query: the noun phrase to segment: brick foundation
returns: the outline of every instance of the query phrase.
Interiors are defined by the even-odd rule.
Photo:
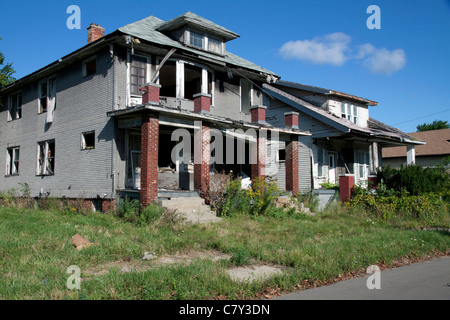
[[[158,198],[158,161],[159,139],[159,119],[157,115],[147,114],[142,115],[142,126],[141,130],[142,134],[141,143],[141,178],[140,201],[143,206],[146,206],[152,202],[156,202]]]

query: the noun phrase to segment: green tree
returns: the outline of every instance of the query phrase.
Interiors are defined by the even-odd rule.
[[[3,66],[4,63],[5,58],[2,52],[0,52],[0,67],[4,66],[0,69],[0,87],[2,87],[16,80],[12,75],[16,72],[12,67],[12,63],[9,63]],[[0,40],[2,39],[0,36]]]
[[[419,125],[416,127],[418,132],[428,131],[433,130],[445,129],[449,129],[450,127],[450,123],[449,125],[447,121],[438,120],[436,120],[431,123],[426,123]]]

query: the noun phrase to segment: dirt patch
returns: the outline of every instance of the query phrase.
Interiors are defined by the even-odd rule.
[[[173,255],[169,255],[158,257],[150,261],[132,261],[134,260],[126,261],[122,260],[113,262],[109,262],[101,265],[83,270],[83,274],[87,276],[97,276],[104,275],[110,272],[111,269],[118,269],[118,271],[122,273],[133,272],[143,272],[155,268],[178,264],[186,265],[197,259],[205,260],[206,259],[213,261],[218,261],[224,259],[230,260],[231,256],[217,251],[194,251],[196,252],[181,253]]]
[[[281,275],[283,272],[281,267],[265,265],[251,265],[253,266],[248,266],[235,268],[227,270],[227,272],[234,281],[239,282],[247,282],[251,283],[257,280],[264,280],[269,278],[274,275]]]

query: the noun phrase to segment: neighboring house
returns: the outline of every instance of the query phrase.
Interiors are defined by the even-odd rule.
[[[377,102],[336,91],[285,81],[278,81],[270,84],[264,84],[263,88],[268,97],[267,121],[276,126],[281,125],[283,121],[283,113],[288,112],[295,112],[299,114],[299,130],[311,132],[312,136],[303,136],[299,138],[300,143],[299,148],[304,151],[300,153],[300,190],[305,191],[321,188],[323,183],[339,184],[340,175],[353,175],[355,184],[366,185],[368,180],[382,164],[381,152],[384,148],[394,146],[404,146],[403,154],[410,157],[410,164],[414,161],[414,148],[422,142],[398,130],[384,124],[369,117],[369,106],[376,106]]]
[[[265,176],[266,149],[269,144],[279,145],[271,138],[277,136],[285,151],[269,153],[268,159],[283,167],[283,188],[288,191],[299,192],[300,161],[309,150],[299,146],[299,140],[311,134],[298,129],[297,113],[288,113],[273,126],[266,122],[262,85],[276,81],[279,76],[227,51],[227,42],[237,38],[237,34],[190,12],[166,22],[152,16],[125,26],[105,36],[102,26],[91,24],[88,29],[88,44],[51,64],[16,81],[0,90],[3,108],[0,114],[0,149],[5,153],[0,158],[0,167],[5,168],[5,175],[0,178],[1,191],[19,187],[19,183],[27,183],[32,196],[82,198],[94,203],[96,209],[106,209],[119,194],[137,197],[144,205],[157,200],[162,190],[197,190],[202,194],[207,193],[215,173],[222,172],[251,177]],[[222,164],[218,161],[211,164],[211,137],[215,137],[215,153],[222,147],[227,161]],[[195,147],[194,152],[176,149],[181,137]],[[219,144],[220,134],[226,134],[226,143]],[[239,142],[245,147],[244,155],[240,154]]]
[[[415,164],[425,167],[433,167],[441,163],[446,158],[450,156],[450,129],[442,129],[438,130],[434,130],[428,131],[407,133],[414,138],[427,142],[425,145],[418,146],[415,150]],[[402,165],[406,165],[405,147],[396,147],[390,148],[383,149],[383,165],[398,168]]]

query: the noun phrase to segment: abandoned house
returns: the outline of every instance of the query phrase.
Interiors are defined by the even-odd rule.
[[[323,182],[339,183],[339,177],[353,175],[356,183],[367,181],[381,163],[381,149],[388,146],[407,146],[409,160],[414,161],[414,147],[418,142],[370,118],[368,108],[377,103],[335,91],[282,81],[278,75],[227,51],[227,42],[240,37],[236,33],[189,12],[166,22],[152,16],[125,26],[107,35],[101,26],[92,23],[88,28],[88,43],[81,48],[1,89],[2,109],[0,115],[0,148],[6,156],[0,157],[0,167],[5,168],[5,175],[1,177],[1,190],[17,188],[20,183],[28,183],[32,197],[52,196],[86,200],[97,210],[107,210],[120,195],[139,199],[144,205],[178,192],[206,194],[215,177],[223,173],[252,178],[266,176],[275,179],[281,189],[295,193],[320,188]],[[182,140],[186,148],[178,149]]]

